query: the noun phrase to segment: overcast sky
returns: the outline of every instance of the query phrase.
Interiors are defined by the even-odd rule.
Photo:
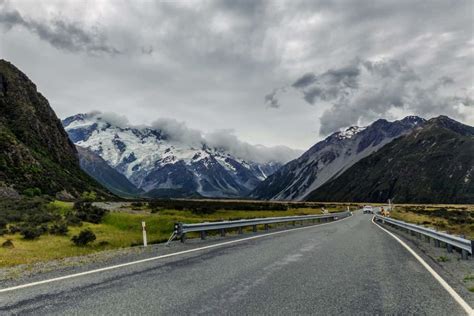
[[[364,125],[378,118],[395,119],[414,114],[428,118],[441,114],[446,114],[465,123],[474,125],[474,17],[474,1],[400,1],[295,1],[132,1],[110,0],[74,1],[0,0],[0,57],[12,62],[32,79],[60,117],[97,110],[125,115],[133,124],[149,124],[163,118],[181,121],[191,128],[208,133],[218,130],[230,130],[242,140],[253,144],[280,145],[305,149],[326,135],[340,128],[354,124]]]

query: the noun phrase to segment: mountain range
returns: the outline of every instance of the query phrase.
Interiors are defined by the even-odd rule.
[[[134,126],[121,122],[101,113],[78,114],[60,121],[45,98],[38,92],[36,86],[28,77],[9,62],[0,59],[0,197],[10,197],[18,195],[45,194],[62,198],[77,198],[86,191],[95,191],[101,197],[110,198],[113,194],[124,197],[163,198],[190,197],[226,198],[231,197],[276,200],[383,202],[390,198],[397,203],[474,203],[474,185],[472,179],[474,168],[474,128],[442,115],[428,120],[413,116],[391,122],[380,119],[367,126],[352,126],[329,135],[302,154],[285,147],[273,149],[251,145],[228,137],[206,138],[190,130],[185,132],[180,124],[161,121],[150,126]]]
[[[356,163],[339,176],[330,180],[308,195],[307,200],[329,201],[384,202],[390,199],[397,203],[455,203],[468,204],[474,202],[474,183],[472,179],[474,171],[474,128],[460,123],[445,116],[441,116],[429,120],[408,134],[393,141],[383,147],[378,151]]]
[[[75,115],[64,119],[62,123],[70,138],[77,146],[86,150],[79,150],[83,168],[92,176],[112,191],[122,195],[134,195],[139,194],[146,197],[240,197],[246,195],[281,166],[282,162],[277,160],[253,161],[236,156],[222,148],[212,147],[203,141],[198,143],[189,143],[173,139],[163,129],[147,127],[119,126],[99,113]],[[116,171],[113,182],[110,168]],[[105,179],[105,174],[110,175]]]
[[[328,181],[344,173],[347,169],[360,160],[372,154],[396,138],[408,133],[417,126],[424,123],[424,119],[414,116],[409,116],[403,119],[392,122],[382,119],[378,120],[366,127],[353,126],[341,131],[336,132],[314,145],[300,157],[288,163],[256,187],[250,194],[251,198],[277,200],[305,200],[307,195]]]

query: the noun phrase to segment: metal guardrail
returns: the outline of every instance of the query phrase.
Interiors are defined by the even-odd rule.
[[[226,229],[234,228],[238,228],[238,233],[241,234],[243,233],[242,227],[253,227],[253,232],[257,232],[257,225],[264,225],[265,230],[268,230],[270,224],[285,223],[291,222],[296,226],[296,222],[313,221],[328,221],[341,219],[352,215],[352,213],[348,211],[345,212],[331,213],[319,215],[291,216],[249,219],[229,221],[209,222],[192,224],[180,223],[176,223],[175,226],[174,234],[184,242],[186,238],[186,234],[192,232],[201,232],[201,239],[206,239],[206,231],[220,231],[221,235],[225,237]]]
[[[437,231],[433,229],[425,227],[386,217],[376,213],[374,215],[376,220],[380,221],[384,223],[404,229],[411,233],[412,235],[417,234],[425,236],[426,241],[430,242],[430,238],[434,240],[435,247],[440,247],[440,242],[445,243],[448,252],[453,252],[453,247],[461,250],[462,258],[467,259],[469,254],[473,255],[474,251],[474,241],[466,239],[460,237]]]

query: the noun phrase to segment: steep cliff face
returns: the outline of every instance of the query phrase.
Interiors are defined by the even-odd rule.
[[[32,188],[38,188],[44,193],[53,195],[64,190],[74,196],[80,195],[83,191],[92,190],[107,194],[105,190],[80,169],[76,150],[74,145],[69,139],[59,120],[46,99],[38,92],[34,83],[23,73],[10,63],[4,60],[0,60],[0,183],[11,186],[19,192]]]

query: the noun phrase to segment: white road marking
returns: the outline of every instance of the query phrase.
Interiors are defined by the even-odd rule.
[[[433,269],[413,250],[403,241],[398,237],[386,229],[375,223],[373,216],[372,221],[377,227],[381,229],[387,233],[397,241],[413,255],[424,267],[443,287],[454,299],[467,313],[468,315],[473,316],[474,314],[474,310],[470,306],[438,273]]]
[[[149,258],[130,262],[111,266],[87,271],[55,278],[33,282],[25,284],[2,289],[0,289],[0,293],[3,293],[16,290],[49,283],[68,279],[96,273],[115,269],[133,265],[166,258],[204,250],[228,245],[241,242],[274,235],[318,227],[339,222],[351,217],[351,216],[335,221],[327,223],[291,229],[275,232],[239,239],[197,248],[191,249],[169,254]]]

